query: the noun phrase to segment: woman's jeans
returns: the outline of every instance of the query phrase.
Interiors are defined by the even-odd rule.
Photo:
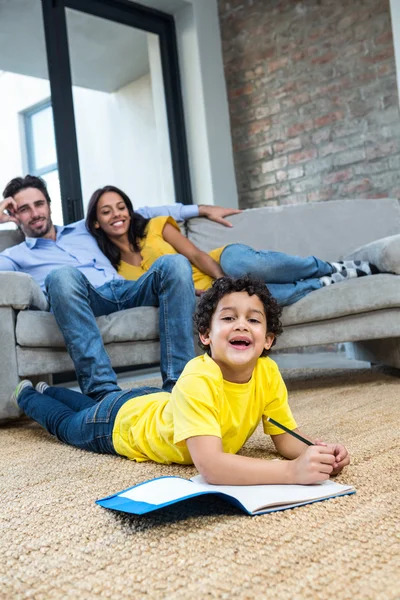
[[[96,289],[78,269],[71,267],[63,267],[53,271],[46,277],[45,283],[52,311],[63,335],[67,349],[74,363],[78,381],[83,393],[98,400],[111,391],[119,391],[116,375],[112,368],[110,359],[104,347],[100,332],[96,322],[96,317],[107,315],[129,308],[148,306],[159,307],[159,327],[161,354],[160,361],[164,390],[170,392],[187,362],[195,356],[192,317],[195,307],[195,295],[190,261],[180,255],[168,255],[157,259],[150,269],[136,281],[129,281],[122,279],[115,279]],[[127,329],[140,329],[140,312],[139,315],[126,315]],[[135,326],[130,325],[129,320],[135,320]]]
[[[313,256],[305,257],[305,258],[272,251],[257,251],[244,244],[231,244],[223,250],[220,260],[220,266],[226,275],[236,278],[241,277],[247,274],[265,282],[270,292],[280,305],[284,306],[292,304],[311,292],[324,286],[318,278],[332,274],[333,269],[330,263],[321,260]]]
[[[145,387],[108,393],[101,401],[97,402],[89,397],[66,388],[50,387],[42,394],[29,387],[22,390],[18,400],[18,404],[25,414],[37,422],[51,434],[57,437],[61,441],[79,448],[99,453],[116,454],[112,441],[112,433],[116,416],[122,405],[132,398],[162,391],[158,388]]]

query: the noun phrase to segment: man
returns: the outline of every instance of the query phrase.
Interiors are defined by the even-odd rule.
[[[32,276],[47,294],[52,311],[63,334],[67,349],[73,361],[82,392],[99,400],[98,390],[112,392],[120,389],[96,323],[96,317],[136,306],[160,306],[161,370],[164,390],[170,390],[186,364],[194,355],[192,324],[195,300],[191,266],[185,257],[178,255],[165,256],[159,259],[148,272],[137,281],[127,281],[120,277],[87,230],[83,221],[60,227],[53,224],[51,218],[50,198],[44,181],[40,178],[28,175],[23,178],[15,178],[8,183],[3,193],[4,200],[0,203],[0,223],[15,222],[26,236],[25,241],[0,253],[0,271],[22,271]],[[168,214],[179,220],[199,215],[227,225],[225,217],[240,211],[218,207],[174,205],[169,207],[147,208],[140,212],[147,217]]]

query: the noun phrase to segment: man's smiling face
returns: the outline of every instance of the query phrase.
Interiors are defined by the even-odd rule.
[[[53,229],[53,224],[51,218],[51,211],[50,206],[42,192],[35,188],[26,188],[15,194],[14,199],[17,205],[17,208],[14,216],[19,220],[20,227],[26,237],[40,238],[41,237],[52,237]]]

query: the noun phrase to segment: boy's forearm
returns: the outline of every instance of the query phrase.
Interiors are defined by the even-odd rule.
[[[258,459],[225,453],[221,453],[206,465],[197,465],[199,470],[208,483],[212,484],[227,485],[250,485],[273,484],[283,484],[294,483],[291,479],[291,468],[290,461],[274,461]]]
[[[283,433],[285,434],[271,436],[273,442],[279,454],[285,458],[291,460],[297,458],[305,450],[306,446],[304,443],[287,433]],[[312,438],[298,429],[293,430],[309,441],[313,442]]]

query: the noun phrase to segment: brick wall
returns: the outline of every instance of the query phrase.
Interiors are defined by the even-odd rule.
[[[387,0],[218,0],[225,72],[228,92],[236,174],[241,208],[329,200],[339,198],[400,196],[400,120],[389,4]]]

